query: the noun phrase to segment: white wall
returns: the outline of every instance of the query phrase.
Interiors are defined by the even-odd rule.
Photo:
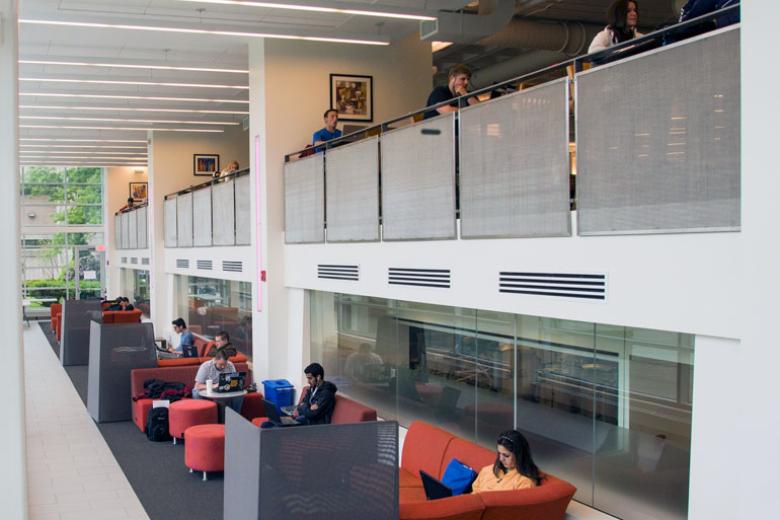
[[[21,331],[21,311],[19,197],[17,113],[17,0],[0,0],[0,115],[0,198],[0,213],[3,224],[0,228],[0,242],[4,253],[0,262],[0,284],[5,292],[0,300],[0,326],[4,334],[2,357],[5,368],[3,406],[3,417],[0,421],[0,458],[3,462],[3,469],[0,473],[0,510],[4,518],[27,519],[26,476],[26,458],[24,398],[25,392],[22,336]]]

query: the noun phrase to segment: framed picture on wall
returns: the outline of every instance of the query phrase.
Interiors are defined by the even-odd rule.
[[[219,172],[219,155],[207,154],[194,154],[194,175],[199,176],[213,176]]]
[[[337,111],[341,121],[364,121],[369,122],[373,121],[373,76],[337,74],[330,74],[330,95],[331,101],[330,108]]]
[[[129,182],[129,194],[135,202],[146,202],[148,197],[148,182]]]

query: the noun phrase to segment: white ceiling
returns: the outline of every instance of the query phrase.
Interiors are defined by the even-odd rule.
[[[207,113],[201,111],[246,112],[248,95],[248,75],[244,73],[160,70],[147,68],[93,67],[19,63],[20,155],[22,164],[89,164],[89,157],[105,157],[107,152],[135,154],[136,161],[117,159],[104,164],[146,163],[144,150],[121,148],[139,144],[107,142],[118,140],[145,141],[147,128],[178,130],[222,130],[229,124],[240,124],[243,114]],[[396,40],[418,30],[418,22],[395,19],[165,0],[20,0],[20,60],[100,63],[230,69],[247,70],[247,37],[243,37],[29,24],[23,20],[38,20],[187,28],[258,33],[277,33],[304,36]],[[455,0],[383,0],[379,1],[361,0],[309,2],[298,0],[300,4],[381,11],[434,15],[438,10],[462,7],[467,2]],[[125,82],[167,83],[176,85],[81,83],[43,80],[79,80]],[[149,96],[174,98],[178,100],[132,99]],[[220,87],[212,88],[180,85],[193,83]],[[58,154],[67,149],[84,154]],[[58,158],[71,155],[81,158],[68,160]],[[290,0],[274,0],[278,3],[296,3]],[[179,98],[196,98],[202,101],[186,101]],[[42,148],[47,143],[59,148]],[[74,148],[91,145],[95,148]],[[63,97],[72,94],[82,97]]]

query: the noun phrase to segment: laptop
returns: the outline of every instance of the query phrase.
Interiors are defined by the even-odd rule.
[[[230,373],[220,373],[219,376],[218,387],[213,391],[220,392],[230,392],[242,390],[244,387],[244,381],[246,376],[246,372],[234,372]]]
[[[292,426],[299,426],[302,424],[296,420],[292,417],[286,416],[280,416],[275,404],[267,400],[264,400],[266,414],[269,420],[277,426],[283,427]]]
[[[197,348],[195,345],[186,345],[182,347],[182,357],[187,358],[193,358],[198,357],[198,353]]]
[[[437,479],[422,470],[419,471],[423,484],[426,496],[428,500],[434,500],[453,496],[452,495],[452,489],[447,486]]]

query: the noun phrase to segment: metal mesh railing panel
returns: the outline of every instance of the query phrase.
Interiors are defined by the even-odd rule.
[[[233,180],[216,184],[212,187],[213,245],[218,245],[222,246],[235,244],[235,206],[234,189]]]
[[[177,212],[176,208],[177,206],[176,198],[172,198],[164,200],[164,243],[165,247],[177,247]]]
[[[315,243],[324,241],[324,167],[323,154],[316,155],[285,164],[284,171],[285,199],[285,239],[287,243]]]
[[[212,187],[206,187],[193,193],[193,234],[194,232],[193,243],[196,246],[208,246],[212,245]]]
[[[246,175],[235,179],[235,242],[238,245],[247,245],[251,244],[251,200],[250,179],[249,175]]]
[[[192,193],[187,193],[182,195],[177,196],[177,209],[176,213],[177,219],[177,243],[178,247],[191,247],[193,244],[193,198]]]

